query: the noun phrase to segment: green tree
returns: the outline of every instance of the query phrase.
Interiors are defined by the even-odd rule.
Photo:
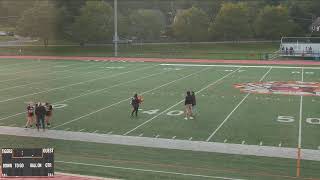
[[[249,38],[253,36],[253,32],[251,28],[249,12],[249,8],[246,3],[224,3],[216,17],[210,25],[210,32],[212,36],[214,39],[233,40],[237,40]]]
[[[206,41],[208,37],[209,18],[207,14],[205,12],[198,8],[194,7],[178,12],[176,16],[172,25],[173,32],[174,36],[180,40],[193,42],[194,41]]]
[[[165,26],[165,20],[164,16],[161,11],[157,10],[145,9],[139,9],[141,10],[134,11],[130,16],[130,28],[129,30],[131,35],[144,40],[154,40],[159,39],[162,31],[164,30]]]
[[[296,32],[298,27],[297,26],[292,20],[289,15],[288,10],[285,6],[269,6],[269,5],[260,11],[260,12],[255,21],[255,29],[257,36],[262,38],[269,39],[275,39],[273,40],[279,39],[283,36],[287,36],[291,35],[295,32]]]
[[[85,5],[81,8],[80,12],[80,16],[76,17],[73,25],[72,26],[72,34],[73,38],[81,43],[96,42],[105,42],[112,39],[113,29],[113,8],[107,3],[103,1],[87,1]]]
[[[44,45],[47,46],[48,44],[49,39],[55,39],[58,35],[61,28],[61,17],[60,19],[61,14],[63,14],[61,10],[56,8],[56,6],[50,1],[40,1],[37,3],[35,3],[33,7],[27,10],[23,13],[16,26],[17,34],[23,36],[40,38],[44,40]]]

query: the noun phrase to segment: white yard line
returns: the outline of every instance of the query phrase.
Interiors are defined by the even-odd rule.
[[[91,115],[99,112],[114,106],[119,104],[123,102],[126,102],[132,98],[130,97],[125,99],[124,99],[112,104],[91,112],[79,117],[66,122],[62,124],[58,125],[52,128],[54,129],[62,126],[79,120],[85,117],[91,116]],[[159,86],[147,91],[140,93],[142,95],[153,91],[159,89],[163,87],[171,84],[183,79],[185,79],[189,77],[199,73],[208,69],[210,68],[205,68],[201,70],[196,72],[183,77],[169,82]]]
[[[41,91],[29,94],[21,95],[23,96],[18,96],[16,97],[3,100],[0,101],[0,103],[7,102],[13,100],[19,99],[25,97],[27,97],[33,95],[45,93],[61,89],[74,86],[77,85],[84,84],[95,81],[105,79],[107,79],[118,76],[132,72],[149,68],[156,66],[157,65],[152,65],[154,66],[149,66],[133,70],[120,73],[105,77],[101,77],[92,79],[71,84],[54,88],[48,89],[50,90]]]
[[[169,71],[163,71],[163,72],[151,74],[147,76],[145,76],[141,78],[136,79],[124,82],[116,84],[106,88],[96,90],[86,93],[81,94],[77,96],[69,98],[56,102],[52,103],[53,104],[61,103],[76,99],[87,95],[93,94],[99,92],[116,87],[122,85],[134,82],[140,80],[144,79],[157,75],[167,72]],[[6,119],[20,115],[25,113],[24,111],[19,113],[18,113],[4,117],[2,117],[1,116],[0,121],[2,121]]]
[[[84,71],[86,69],[88,69],[94,67],[98,67],[98,65],[93,65],[91,66],[85,67],[85,68],[83,66],[72,68],[59,71],[55,71],[47,73],[44,74],[47,75],[54,74],[58,73],[65,72],[70,72],[72,70],[80,69],[84,68]],[[19,78],[8,79],[0,81],[0,83],[5,82],[12,81],[25,78],[26,77],[17,77]]]
[[[126,167],[114,166],[110,166],[98,164],[93,164],[76,162],[62,161],[57,160],[54,162],[65,164],[79,165],[88,166],[105,168],[118,169],[136,171],[146,173],[146,172],[153,173],[165,174],[176,175],[193,177],[215,179],[234,180],[245,180],[243,179],[236,178],[217,176],[211,176],[198,174],[184,173],[175,172],[169,171],[163,171],[147,169],[132,168]]]
[[[245,68],[268,68],[272,67],[274,69],[298,69],[302,68],[307,69],[315,69],[319,70],[320,68],[320,66],[316,67],[309,66],[307,67],[289,66],[280,66],[274,65],[276,66],[264,65],[259,66],[251,65],[225,65],[207,64],[161,64],[159,65],[166,66],[170,66],[187,67],[227,67],[240,68],[238,67]]]
[[[301,94],[300,98],[300,102],[299,117],[299,131],[298,142],[298,146],[299,150],[301,148],[302,138],[302,124],[303,108],[303,97]],[[301,80],[303,83],[304,79],[304,68],[302,68],[302,73],[301,73],[302,75]]]
[[[132,132],[144,125],[150,122],[154,119],[165,113],[171,109],[175,107],[184,101],[184,99],[180,101],[170,107],[158,114],[144,122],[132,129],[124,133],[123,135],[127,135]],[[231,72],[219,79],[212,83],[211,83],[205,87],[200,90],[196,92],[196,94],[200,93],[204,90],[210,87],[211,86],[212,86],[219,82],[228,77],[232,74],[234,74],[237,70],[241,69],[239,68],[235,71]]]
[[[31,85],[38,84],[42,84],[42,83],[50,81],[51,82],[55,80],[60,80],[70,78],[75,76],[79,77],[80,76],[89,74],[99,72],[104,70],[98,69],[99,70],[95,69],[97,70],[90,71],[76,75],[65,76],[63,77],[51,79],[45,80],[42,81],[29,83],[21,85],[14,86],[1,89],[0,90],[1,91],[17,88]]]
[[[212,138],[220,129],[229,119],[231,116],[238,108],[247,98],[251,93],[247,93],[247,94],[238,104],[228,115],[223,121],[210,135],[206,140],[206,141],[210,141]],[[265,78],[269,73],[272,69],[272,67],[270,67],[268,71],[264,74],[260,80],[259,80],[260,82],[265,79]]]

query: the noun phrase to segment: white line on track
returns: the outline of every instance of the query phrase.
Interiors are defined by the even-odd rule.
[[[303,108],[303,97],[301,94],[300,98],[300,102],[299,117],[299,129],[298,144],[298,148],[301,148],[302,134],[302,124]],[[301,80],[303,83],[304,79],[304,69],[303,67],[301,71],[302,71],[301,75],[302,73]]]
[[[245,144],[245,143],[244,139],[241,144]]]
[[[86,129],[83,129],[79,130],[79,132],[81,132],[85,130]]]
[[[105,168],[118,169],[135,171],[139,171],[145,173],[147,172],[152,173],[166,174],[175,175],[179,175],[187,177],[196,177],[214,179],[233,180],[244,180],[246,179],[233,178],[229,177],[215,176],[211,176],[198,174],[184,173],[175,172],[167,171],[163,171],[147,169],[132,168],[115,166],[111,166],[95,164],[84,163],[76,162],[60,161],[58,160],[54,162],[65,164],[81,165],[86,166],[98,167]]]
[[[230,67],[237,68],[241,67],[246,68],[271,68],[269,67],[276,69],[298,69],[302,68],[302,67],[294,66],[273,66],[267,65],[269,66],[263,66],[245,65],[223,65],[205,64],[161,64],[159,65],[168,66],[172,66],[189,67]],[[310,67],[303,67],[304,69],[320,69],[320,67],[314,67],[308,66]]]
[[[7,102],[13,100],[19,99],[20,98],[27,97],[33,95],[45,93],[61,89],[74,86],[77,85],[84,84],[95,81],[105,79],[107,79],[118,76],[132,72],[139,70],[150,68],[155,66],[157,65],[152,65],[154,66],[149,66],[133,70],[115,74],[110,76],[105,77],[101,77],[88,80],[80,82],[67,85],[54,88],[49,89],[44,91],[34,92],[36,93],[27,94],[20,96],[3,100],[0,101],[0,103]]]
[[[126,102],[132,98],[130,97],[125,99],[124,99],[112,104],[99,109],[95,111],[91,112],[79,117],[66,122],[62,124],[58,125],[52,128],[54,129],[73,122],[76,121],[77,121],[85,117],[87,117],[91,115],[104,110],[119,104],[123,102]],[[196,72],[183,77],[169,82],[161,85],[149,90],[145,91],[139,94],[142,95],[148,93],[161,88],[165,86],[169,85],[183,79],[185,79],[189,77],[204,71],[208,70],[210,68],[205,68],[201,70]]]
[[[144,125],[150,122],[154,119],[165,113],[171,109],[182,103],[184,100],[184,99],[180,101],[170,107],[158,114],[144,122],[132,129],[123,134],[124,135],[126,135],[134,131]],[[234,72],[231,72],[219,79],[212,83],[211,83],[205,87],[200,90],[196,92],[196,94],[200,93],[211,86],[215,85],[216,84],[226,78],[235,73],[237,71],[232,71]],[[238,70],[241,68],[236,69]]]
[[[175,139],[176,137],[177,136],[173,136],[172,139]]]
[[[247,94],[238,104],[228,115],[224,120],[210,135],[206,140],[207,142],[211,140],[212,138],[220,129],[227,121],[231,116],[238,108],[247,98],[251,93],[247,93]],[[269,73],[272,69],[272,67],[270,67],[268,71],[264,74],[260,80],[260,82],[265,79],[265,78]]]

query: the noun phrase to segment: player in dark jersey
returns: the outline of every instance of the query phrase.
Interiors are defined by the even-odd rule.
[[[131,100],[131,104],[133,108],[132,112],[131,113],[131,117],[133,117],[134,113],[137,118],[138,114],[139,106],[141,102],[141,101],[136,93],[132,98]]]
[[[41,124],[44,132],[45,130],[45,120],[46,110],[43,104],[40,103],[36,106],[35,111],[35,112],[37,120],[37,128],[39,132],[40,124]]]
[[[27,111],[27,122],[25,126],[25,128],[32,127],[32,125],[34,121],[34,107],[31,103],[29,104],[28,105],[26,109]]]
[[[187,94],[185,98],[185,118],[183,119],[187,120],[188,118],[193,119],[192,114],[192,105],[193,101],[190,91],[187,91]]]
[[[53,106],[47,102],[46,101],[45,106],[46,110],[45,121],[48,127],[50,127],[50,120],[52,116],[52,114]]]

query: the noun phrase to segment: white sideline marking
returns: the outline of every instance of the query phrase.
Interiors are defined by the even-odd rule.
[[[263,144],[262,140],[259,145],[262,146]]]
[[[244,139],[241,144],[244,145],[242,144],[246,144],[245,143]]]
[[[83,129],[79,130],[79,132],[81,132],[85,130],[86,129]]]
[[[300,96],[300,102],[299,117],[299,131],[298,144],[298,148],[301,148],[302,134],[302,122],[303,106],[303,96]],[[301,71],[302,71],[301,75],[302,73],[301,80],[303,83],[304,79],[304,69],[303,67]]]
[[[114,132],[112,131],[111,131],[106,134],[110,135]]]
[[[206,141],[208,142],[220,129],[231,116],[238,108],[247,98],[251,93],[247,93],[247,94],[238,104],[229,114],[224,120],[211,134],[207,139]],[[270,67],[270,69],[264,74],[260,80],[260,82],[267,76],[272,69],[272,67]]]
[[[97,130],[96,130],[91,133],[97,133],[99,131]]]
[[[67,129],[63,129],[66,131],[70,130],[70,128],[65,128]]]
[[[172,106],[163,111],[155,116],[151,118],[139,125],[123,134],[124,135],[126,135],[134,131],[140,127],[146,124],[147,123],[148,123],[154,119],[165,113],[174,107],[178,105],[184,101],[185,100],[182,100],[178,102]],[[229,73],[221,78],[212,83],[211,83],[194,94],[197,94],[210,87],[211,86],[212,86],[224,79],[232,74],[233,74],[237,71],[232,71],[234,72]],[[238,70],[241,68],[236,69]]]
[[[302,68],[302,67],[294,66],[272,66],[268,65],[263,66],[245,65],[224,65],[206,64],[161,64],[159,65],[166,66],[172,66],[189,67],[224,67],[243,68],[241,67],[250,68],[271,68],[269,67],[276,69],[298,69]],[[320,67],[314,67],[311,66],[307,67],[303,67],[304,69],[315,69],[319,70],[320,68]]]
[[[227,139],[225,139],[224,142],[225,144],[227,141]]]
[[[63,101],[54,102],[53,104],[61,103],[64,102],[75,99],[91,94],[102,91],[125,84],[133,82],[139,80],[143,79],[156,75],[161,74],[159,73],[154,73],[156,74],[151,74],[151,75],[140,78],[133,80],[128,81],[121,83],[105,88],[89,92],[89,93],[80,94],[80,95],[70,98],[62,100]],[[14,114],[6,117],[0,118],[0,121],[13,117],[26,113],[24,112],[19,112],[21,113]],[[168,72],[166,71],[164,72],[160,72],[163,73]]]
[[[314,72],[305,72],[305,74],[314,74]]]
[[[268,157],[274,157],[283,158],[296,159],[297,148],[289,148],[268,146],[248,145],[235,144],[214,142],[196,141],[181,140],[177,139],[176,140],[161,138],[156,139],[152,137],[125,136],[119,135],[96,134],[88,132],[81,132],[58,130],[48,130],[42,133],[38,133],[36,129],[29,129],[25,130],[24,128],[16,127],[0,126],[0,135],[9,135],[23,137],[29,137],[76,141],[85,142],[89,142],[105,144],[113,144],[135,146],[167,149],[186,150],[204,152],[212,152],[228,154],[249,155]],[[320,151],[315,149],[302,149],[302,156],[301,158],[305,160],[320,161]]]
[[[77,121],[85,117],[87,117],[91,115],[101,111],[109,108],[119,104],[123,102],[126,102],[132,98],[130,97],[125,99],[124,99],[112,104],[99,109],[95,111],[91,112],[79,117],[66,122],[62,124],[56,126],[51,129],[54,129],[58,127],[62,126],[66,124],[73,123],[71,122]],[[142,95],[151,92],[155,90],[163,87],[173,83],[180,80],[185,79],[195,74],[197,74],[210,68],[205,68],[201,70],[196,72],[183,77],[169,82],[159,86],[147,91],[145,91],[139,94]]]
[[[156,135],[155,138],[161,137],[160,136],[160,135]]]
[[[24,95],[15,97],[14,98],[4,99],[6,100],[1,100],[0,103],[9,101],[25,97],[38,94],[44,93],[56,90],[62,89],[67,87],[71,87],[76,85],[83,84],[90,82],[91,82],[103,79],[107,79],[118,76],[129,73],[135,71],[144,69],[154,67],[152,66],[157,66],[155,65],[151,66],[149,66],[135,70],[129,71],[124,72],[120,73],[105,77],[101,77],[88,80],[80,82],[67,85],[54,88],[48,89],[50,90],[41,91],[34,93]]]
[[[173,136],[172,139],[175,139],[176,137],[177,136]]]
[[[191,137],[187,140],[191,141],[193,138]]]
[[[143,136],[143,133],[142,133],[138,136],[141,137]]]
[[[184,176],[197,177],[215,179],[233,180],[244,180],[246,179],[233,178],[229,177],[213,176],[203,175],[199,174],[183,173],[167,171],[163,171],[147,169],[132,168],[115,166],[111,166],[95,164],[83,163],[76,162],[60,161],[56,161],[54,162],[66,164],[80,165],[98,167],[107,168],[118,169],[136,171],[147,172],[164,174],[179,175]]]

